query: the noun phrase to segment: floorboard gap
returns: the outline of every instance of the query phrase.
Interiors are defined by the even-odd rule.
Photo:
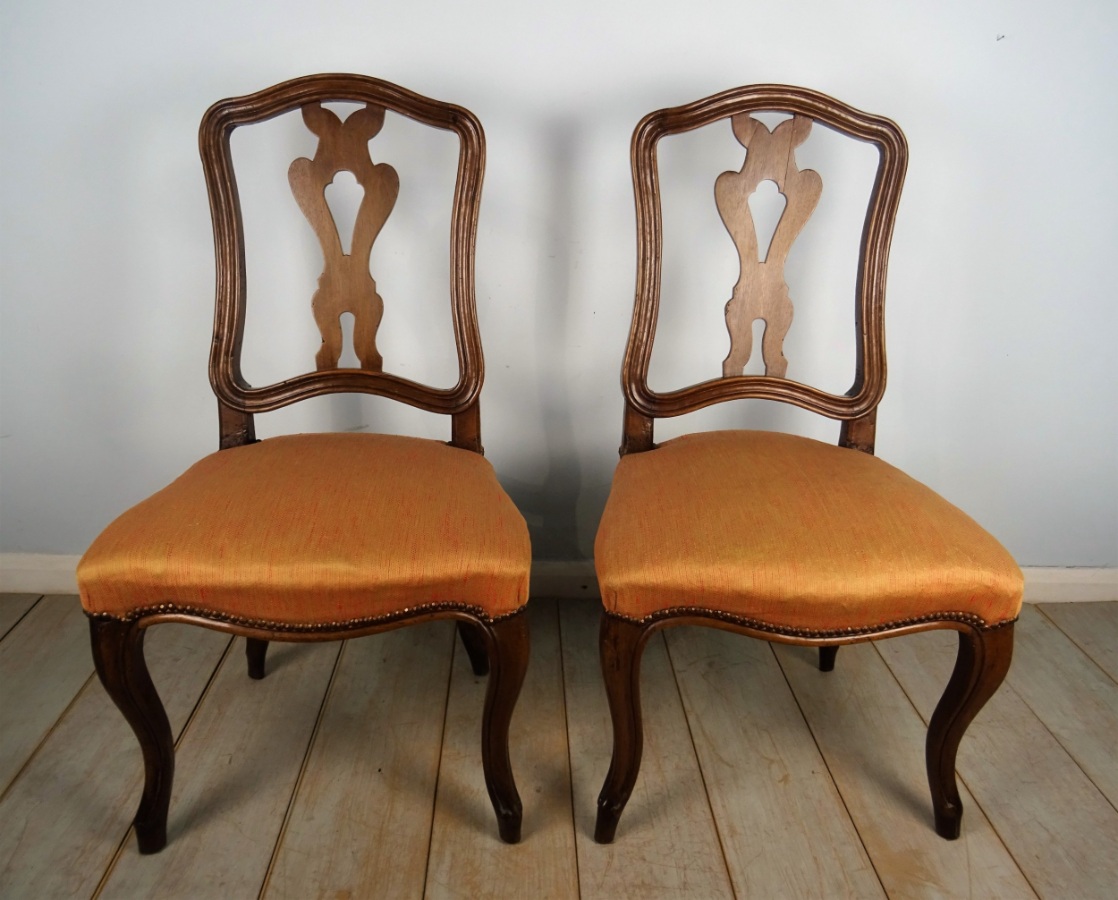
[[[726,869],[727,879],[733,896],[737,898],[737,889],[734,884],[732,870],[729,863],[721,830],[711,799],[706,774],[703,770],[690,719],[680,686],[674,660],[665,634],[662,630],[658,636],[663,641],[672,677],[687,726],[689,738],[694,755],[716,835],[718,839],[720,851],[723,863]]]
[[[195,719],[202,704],[208,695],[217,676],[227,660],[234,642],[234,638],[230,637],[221,655],[192,708],[179,733],[175,738],[173,747],[176,755],[179,747],[190,726]],[[101,878],[91,896],[91,900],[97,900],[102,894],[129,840],[133,838],[134,828],[130,822],[124,835],[120,841]]]
[[[834,776],[829,763],[816,734],[789,679],[779,656],[775,651],[772,642],[769,642],[769,648],[791,694],[815,746],[820,759],[827,772],[837,795],[860,843],[880,886],[884,896],[888,897],[889,893],[880,874],[876,863],[867,846],[856,821],[851,814],[847,800]]]
[[[1,643],[19,624],[43,599],[45,595],[39,595],[17,619],[13,621],[0,637]]]
[[[1004,838],[997,826],[996,817],[990,815],[984,807],[961,773],[956,768],[956,778],[966,789],[974,806],[980,811],[989,824],[991,829],[1020,872],[1022,877],[1037,897],[1044,897],[1041,892],[1029,877],[1027,870],[1022,866],[1020,861],[1010,845]],[[878,647],[876,642],[871,642],[874,650],[878,655],[921,721],[928,727],[928,721],[921,713],[919,708]],[[1005,682],[998,690],[1009,688]]]
[[[43,735],[10,780],[0,793],[0,802],[2,802],[23,773],[33,761],[40,750],[55,731],[60,723],[71,709],[88,686],[96,677],[96,672],[93,672],[76,692],[59,715]]]
[[[561,694],[563,706],[564,733],[566,740],[568,763],[568,773],[572,773],[569,785],[572,811],[571,824],[574,852],[576,881],[580,898],[582,891],[582,887],[577,835],[577,816],[574,812],[575,808],[575,794],[573,774],[573,764],[570,736],[566,675],[566,657],[564,653],[563,638],[563,630],[561,626],[560,603],[555,603],[555,625],[558,643],[559,675],[563,682]]]
[[[456,633],[452,643],[450,665],[448,669],[446,691],[443,707],[443,721],[440,733],[439,758],[430,808],[430,822],[428,832],[428,845],[427,862],[424,868],[424,877],[420,897],[425,898],[427,894],[427,888],[430,871],[431,854],[430,849],[433,845],[433,841],[440,780],[442,772],[443,753],[445,748],[446,732],[449,708],[449,703],[453,678],[455,660],[460,650],[460,639]]]
[[[258,895],[258,900],[263,900],[273,873],[274,867],[288,827],[294,805],[304,778],[305,774],[336,679],[348,642],[342,640],[310,735],[290,797],[285,810],[272,852],[268,862]]]

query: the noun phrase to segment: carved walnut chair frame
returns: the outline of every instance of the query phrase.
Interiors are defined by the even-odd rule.
[[[209,373],[218,402],[221,450],[255,443],[254,416],[304,399],[337,391],[382,395],[451,418],[451,446],[481,454],[479,395],[483,378],[483,359],[475,306],[474,251],[485,156],[484,134],[478,119],[466,109],[426,98],[387,82],[359,75],[317,75],[297,79],[245,96],[221,101],[209,109],[201,122],[199,142],[209,193],[216,250],[216,312]],[[317,370],[265,387],[251,387],[242,376],[240,362],[246,310],[245,240],[230,147],[232,130],[302,108],[306,123],[323,138],[314,161],[299,160],[289,175],[293,192],[325,247],[325,202],[316,210],[315,201],[338,167],[355,171],[360,181],[369,164],[366,135],[348,141],[365,159],[345,157],[344,134],[331,145],[319,129],[325,101],[363,102],[380,120],[387,109],[429,126],[452,131],[461,141],[451,225],[450,299],[460,378],[452,389],[435,389],[383,371],[373,341],[363,340],[360,323],[354,338],[363,369],[337,369],[337,351],[319,355]],[[168,718],[147,670],[142,647],[148,627],[169,622],[193,624],[247,638],[248,675],[263,678],[268,641],[322,642],[359,637],[437,619],[454,619],[475,674],[489,676],[482,721],[483,770],[503,841],[515,843],[521,838],[522,807],[509,761],[508,726],[528,666],[529,634],[525,608],[491,619],[482,609],[448,601],[367,619],[302,625],[246,619],[176,605],[174,599],[160,600],[124,618],[90,614],[92,651],[100,680],[133,729],[142,748],[145,771],[143,794],[134,821],[140,853],[152,853],[164,848],[174,768],[174,746]],[[368,251],[396,196],[390,182],[373,200],[382,208],[359,211],[352,244],[365,272],[352,280],[369,279]],[[331,276],[329,256],[321,284]],[[333,155],[320,167],[318,158]],[[324,348],[331,341],[324,330]]]
[[[871,116],[814,91],[777,85],[736,88],[690,104],[650,113],[636,127],[630,147],[639,236],[635,307],[621,375],[625,404],[621,455],[654,451],[654,419],[681,415],[724,401],[755,398],[783,401],[841,422],[839,445],[873,455],[877,407],[885,390],[886,372],[883,312],[889,247],[907,162],[907,144],[898,126],[885,118]],[[745,301],[737,292],[726,309],[732,349],[722,377],[663,394],[648,387],[648,374],[660,300],[662,221],[656,149],[659,139],[731,118],[740,142],[750,144],[748,113],[762,111],[790,113],[794,118],[782,123],[790,133],[781,147],[751,146],[742,173],[725,173],[715,186],[719,209],[742,255],[744,281],[747,254],[757,259],[757,244],[727,221],[735,202],[721,179],[745,179],[753,156],[756,165],[748,192],[792,158],[789,151],[807,135],[799,122],[818,122],[852,138],[872,143],[879,150],[879,162],[862,233],[855,299],[856,375],[846,395],[834,395],[785,378],[780,342],[768,343],[774,324],[782,337],[792,312],[757,307],[747,316],[733,309]],[[839,646],[935,629],[958,631],[958,655],[954,670],[929,724],[926,742],[926,764],[937,833],[948,840],[959,837],[962,811],[955,773],[956,752],[966,728],[1004,679],[1012,657],[1013,621],[989,627],[976,615],[943,615],[893,622],[868,630],[813,631],[782,627],[721,611],[682,605],[635,620],[605,610],[600,628],[600,654],[614,732],[612,759],[598,802],[595,840],[610,843],[639,773],[643,742],[639,681],[641,653],[653,633],[669,627],[691,625],[715,627],[769,641],[819,647],[819,669],[832,670]],[[774,234],[767,258],[786,251],[816,203],[819,188],[808,179],[798,197],[788,190],[785,215]],[[766,318],[765,376],[741,375],[749,350],[738,352],[738,341],[748,342],[754,317]],[[761,288],[784,287],[780,272]],[[788,177],[805,176],[789,164]],[[788,213],[798,213],[782,235]],[[785,155],[768,159],[770,149]]]

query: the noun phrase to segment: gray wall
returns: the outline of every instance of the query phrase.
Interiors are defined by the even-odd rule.
[[[913,156],[893,247],[888,310],[890,386],[881,410],[878,451],[973,514],[1026,565],[1118,566],[1118,313],[1113,276],[1118,186],[1111,149],[1117,145],[1118,5],[1093,2],[775,3],[570,0],[547,7],[512,0],[296,3],[13,0],[0,10],[2,203],[0,462],[0,552],[80,554],[102,525],[216,446],[215,406],[206,378],[213,276],[210,224],[196,146],[197,122],[209,102],[312,71],[364,71],[473,109],[487,129],[489,156],[478,247],[478,292],[488,370],[483,409],[487,454],[529,520],[538,558],[587,558],[616,457],[621,411],[618,372],[631,305],[634,275],[634,228],[628,162],[628,137],[641,114],[740,84],[767,81],[808,85],[901,123]],[[680,251],[665,268],[665,342],[654,361],[654,384],[679,385],[717,373],[727,342],[719,314],[736,274],[732,247],[713,214],[709,188],[718,172],[741,164],[741,152],[726,130],[663,150],[677,173],[667,200],[667,233]],[[413,376],[448,377],[449,335],[441,323],[445,270],[404,265],[446,242],[437,202],[455,148],[437,140],[429,155],[392,156],[410,137],[403,125],[387,127],[372,152],[398,165],[406,191],[373,260],[389,311],[384,328],[387,366]],[[306,223],[268,231],[293,208],[266,186],[307,143],[278,124],[280,155],[239,137],[235,149],[260,177],[256,223],[265,234],[250,246],[249,376],[267,378],[271,356],[298,368],[317,342],[306,308],[317,264]],[[261,433],[315,428],[398,429],[443,437],[445,424],[372,401],[343,398],[261,419]],[[804,330],[790,349],[790,375],[842,380],[850,370],[823,317],[823,330]],[[796,414],[740,405],[662,428],[771,424],[832,438],[837,428]],[[817,294],[848,315],[849,288],[795,269],[799,328]],[[308,269],[291,262],[305,246],[313,256]],[[425,180],[426,163],[442,165],[444,174]],[[847,164],[824,148],[818,163]]]

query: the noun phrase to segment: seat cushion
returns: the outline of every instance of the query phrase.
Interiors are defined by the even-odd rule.
[[[121,515],[93,543],[78,566],[79,591],[86,611],[122,617],[163,602],[229,617],[291,625],[342,623],[388,615],[426,604],[455,603],[479,608],[492,618],[516,610],[526,602],[531,554],[526,524],[498,482],[490,464],[478,454],[430,440],[385,435],[315,434],[280,437],[207,455],[166,488]]]
[[[666,442],[655,450],[627,455],[620,461],[595,543],[595,563],[606,609],[638,621],[669,608],[696,607],[749,619],[782,631],[835,632],[848,629],[870,630],[926,617],[965,616],[990,625],[1014,619],[1020,610],[1024,577],[1008,552],[973,520],[925,486],[871,455],[792,435],[752,431],[725,431],[690,435]]]

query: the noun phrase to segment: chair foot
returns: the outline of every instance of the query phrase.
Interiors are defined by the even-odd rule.
[[[954,840],[960,836],[963,807],[959,796],[955,770],[958,747],[968,726],[1003,681],[1011,663],[1013,646],[1013,624],[990,630],[969,630],[959,632],[959,648],[955,669],[929,723],[926,747],[926,765],[933,806],[936,832],[945,839]]]
[[[265,678],[265,662],[269,641],[262,639],[247,638],[245,649],[248,667],[248,674],[251,679],[258,680]]]
[[[475,626],[481,634],[486,635],[489,648],[488,658],[490,669],[482,724],[482,759],[486,785],[497,819],[500,838],[507,843],[518,843],[521,837],[522,819],[522,804],[514,780],[509,753],[509,728],[513,712],[526,674],[529,652],[529,631],[526,611],[522,610],[514,615],[486,626]]]
[[[823,646],[819,647],[819,670],[825,672],[829,672],[834,670],[837,653],[839,649],[839,645],[833,645],[829,646]]]
[[[640,658],[649,632],[644,626],[603,614],[600,632],[600,656],[613,727],[613,751],[609,770],[599,796],[594,838],[597,843],[612,843],[619,820],[630,797],[640,769],[643,747],[643,729],[640,706],[639,683]]]
[[[174,774],[174,746],[169,722],[164,708],[148,672],[143,652],[144,629],[131,622],[90,618],[90,629],[92,652],[97,673],[108,694],[131,726],[141,746],[145,772],[144,788],[139,807],[133,821],[140,853],[149,854],[162,850],[167,843],[166,828]]]
[[[611,802],[600,795],[598,802],[598,811],[595,825],[594,838],[595,842],[601,844],[611,844],[614,840],[620,817],[627,802],[628,798],[618,802]]]
[[[957,840],[961,834],[961,827],[962,809],[961,804],[952,806],[948,804],[941,808],[936,808],[934,812],[935,830],[939,836],[947,840]]]
[[[459,620],[457,624],[457,631],[471,664],[472,672],[479,677],[489,674],[490,669],[484,629],[473,623]]]

